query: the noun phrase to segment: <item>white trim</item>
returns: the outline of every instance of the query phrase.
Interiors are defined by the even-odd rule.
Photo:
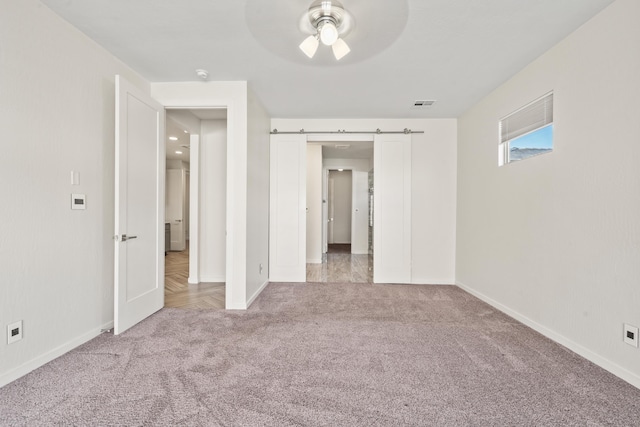
[[[316,259],[307,259],[306,262],[308,264],[322,264],[322,259],[320,258]]]
[[[250,308],[249,307],[262,292],[267,285],[269,284],[269,280],[266,280],[256,291],[252,296],[248,299],[246,308]]]
[[[200,283],[199,272],[199,245],[200,229],[199,216],[200,194],[200,135],[190,135],[190,205],[189,232],[190,236],[189,243],[189,269],[188,284],[196,284]]]
[[[620,378],[637,388],[640,388],[640,376],[633,373],[611,361],[597,354],[577,343],[552,330],[521,314],[511,309],[491,298],[457,281],[457,286],[497,309],[555,342],[565,347]]]
[[[445,279],[441,278],[412,278],[411,284],[418,285],[427,285],[425,286],[439,285],[456,286],[455,280],[453,280],[450,278]]]
[[[225,283],[226,278],[223,276],[202,276],[199,283]]]
[[[151,83],[151,95],[165,105],[165,109],[206,109],[227,108],[227,139],[226,143],[227,153],[226,214],[226,232],[225,291],[225,309],[235,309],[245,305],[246,285],[246,199],[241,193],[236,197],[237,192],[244,190],[246,196],[246,170],[239,166],[246,166],[246,149],[247,137],[246,110],[247,92],[246,81],[234,82],[179,82]],[[243,155],[241,144],[245,145],[244,158],[236,163],[237,157]],[[236,199],[243,208],[239,209],[236,205]]]
[[[52,361],[70,351],[100,335],[104,329],[113,329],[113,320],[104,324],[102,327],[93,329],[88,332],[77,337],[47,352],[36,357],[1,375],[0,376],[0,387],[3,387]]]

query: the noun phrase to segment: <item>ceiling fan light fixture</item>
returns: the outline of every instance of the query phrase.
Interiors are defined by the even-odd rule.
[[[306,55],[310,58],[313,58],[318,48],[319,44],[318,37],[315,35],[311,35],[305,39],[299,46],[299,47],[303,52]]]
[[[334,44],[332,46],[332,50],[336,60],[339,60],[345,56],[350,52],[350,48],[344,40],[340,38],[338,38]]]
[[[299,23],[299,27],[302,32],[310,35],[299,46],[302,51],[310,58],[314,56],[320,42],[324,45],[332,47],[334,55],[338,60],[350,52],[349,46],[342,39],[355,27],[355,21],[353,17],[342,5],[338,0],[314,0],[300,19]]]
[[[337,40],[339,36],[337,27],[333,21],[328,18],[321,27],[319,31],[320,33],[320,38],[323,44],[327,46],[332,46]]]

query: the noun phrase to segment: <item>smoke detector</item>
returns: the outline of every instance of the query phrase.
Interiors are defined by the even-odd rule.
[[[198,69],[196,70],[195,70],[197,77],[198,77],[203,80],[207,80],[209,74],[207,70],[202,69]]]

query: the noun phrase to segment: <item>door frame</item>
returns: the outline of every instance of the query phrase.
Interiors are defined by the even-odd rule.
[[[327,201],[323,204],[322,221],[323,225],[322,230],[322,250],[324,254],[328,252],[329,231],[328,227],[329,221],[329,171],[338,170],[337,166],[327,167],[323,166],[322,184],[323,200]],[[355,222],[357,221],[354,211],[356,203],[355,202],[357,196],[356,187],[355,189],[356,181],[352,178],[356,172],[361,172],[368,173],[369,171],[363,171],[357,170],[352,166],[344,165],[338,168],[346,171],[351,171],[352,177],[351,217],[351,235],[352,255],[353,253],[353,246],[355,230],[356,226]]]
[[[190,143],[189,194],[189,267],[188,284],[200,284],[199,264],[200,256],[199,252],[200,238],[200,218],[199,214],[201,194],[200,189],[200,150],[202,134],[190,135]],[[227,173],[226,200],[226,239],[225,292],[225,296],[229,294],[228,285],[229,270],[233,264],[232,257],[232,244],[233,234],[229,225],[231,213],[229,204],[230,178],[231,174],[229,169],[233,159],[230,156],[230,135],[232,131],[230,126],[232,113],[229,105],[217,105],[195,106],[188,105],[164,105],[165,110],[187,110],[226,109],[227,113],[226,128]],[[228,298],[225,298],[225,308],[230,309]]]
[[[202,134],[190,134],[189,169],[189,268],[188,284],[200,284],[199,262],[200,258],[200,214],[199,216],[201,199],[200,182],[201,177],[200,168],[201,170],[200,158]],[[228,107],[220,106],[200,106],[196,107],[186,106],[165,106],[165,110],[191,110],[196,109],[200,110],[213,109],[227,109],[227,115],[231,114]],[[229,117],[227,117],[226,124],[227,139],[226,144],[228,153],[230,128],[229,123]],[[229,258],[229,233],[227,233],[226,250],[226,257]],[[227,169],[227,192],[229,189],[228,182],[229,178],[229,173]],[[227,275],[228,263],[225,267],[225,280]],[[229,216],[229,209],[227,205],[226,210],[226,215]],[[227,168],[229,167],[229,157],[227,157]]]

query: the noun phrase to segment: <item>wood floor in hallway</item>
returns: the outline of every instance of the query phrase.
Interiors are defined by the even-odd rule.
[[[306,278],[307,282],[324,283],[373,283],[373,256],[370,254],[350,254],[350,245],[329,245],[329,252],[323,255],[321,264],[306,264],[306,270],[307,274]]]
[[[225,305],[225,283],[212,283],[188,284],[189,256],[189,249],[178,252],[168,252],[165,258],[165,307],[192,309],[224,309]]]

